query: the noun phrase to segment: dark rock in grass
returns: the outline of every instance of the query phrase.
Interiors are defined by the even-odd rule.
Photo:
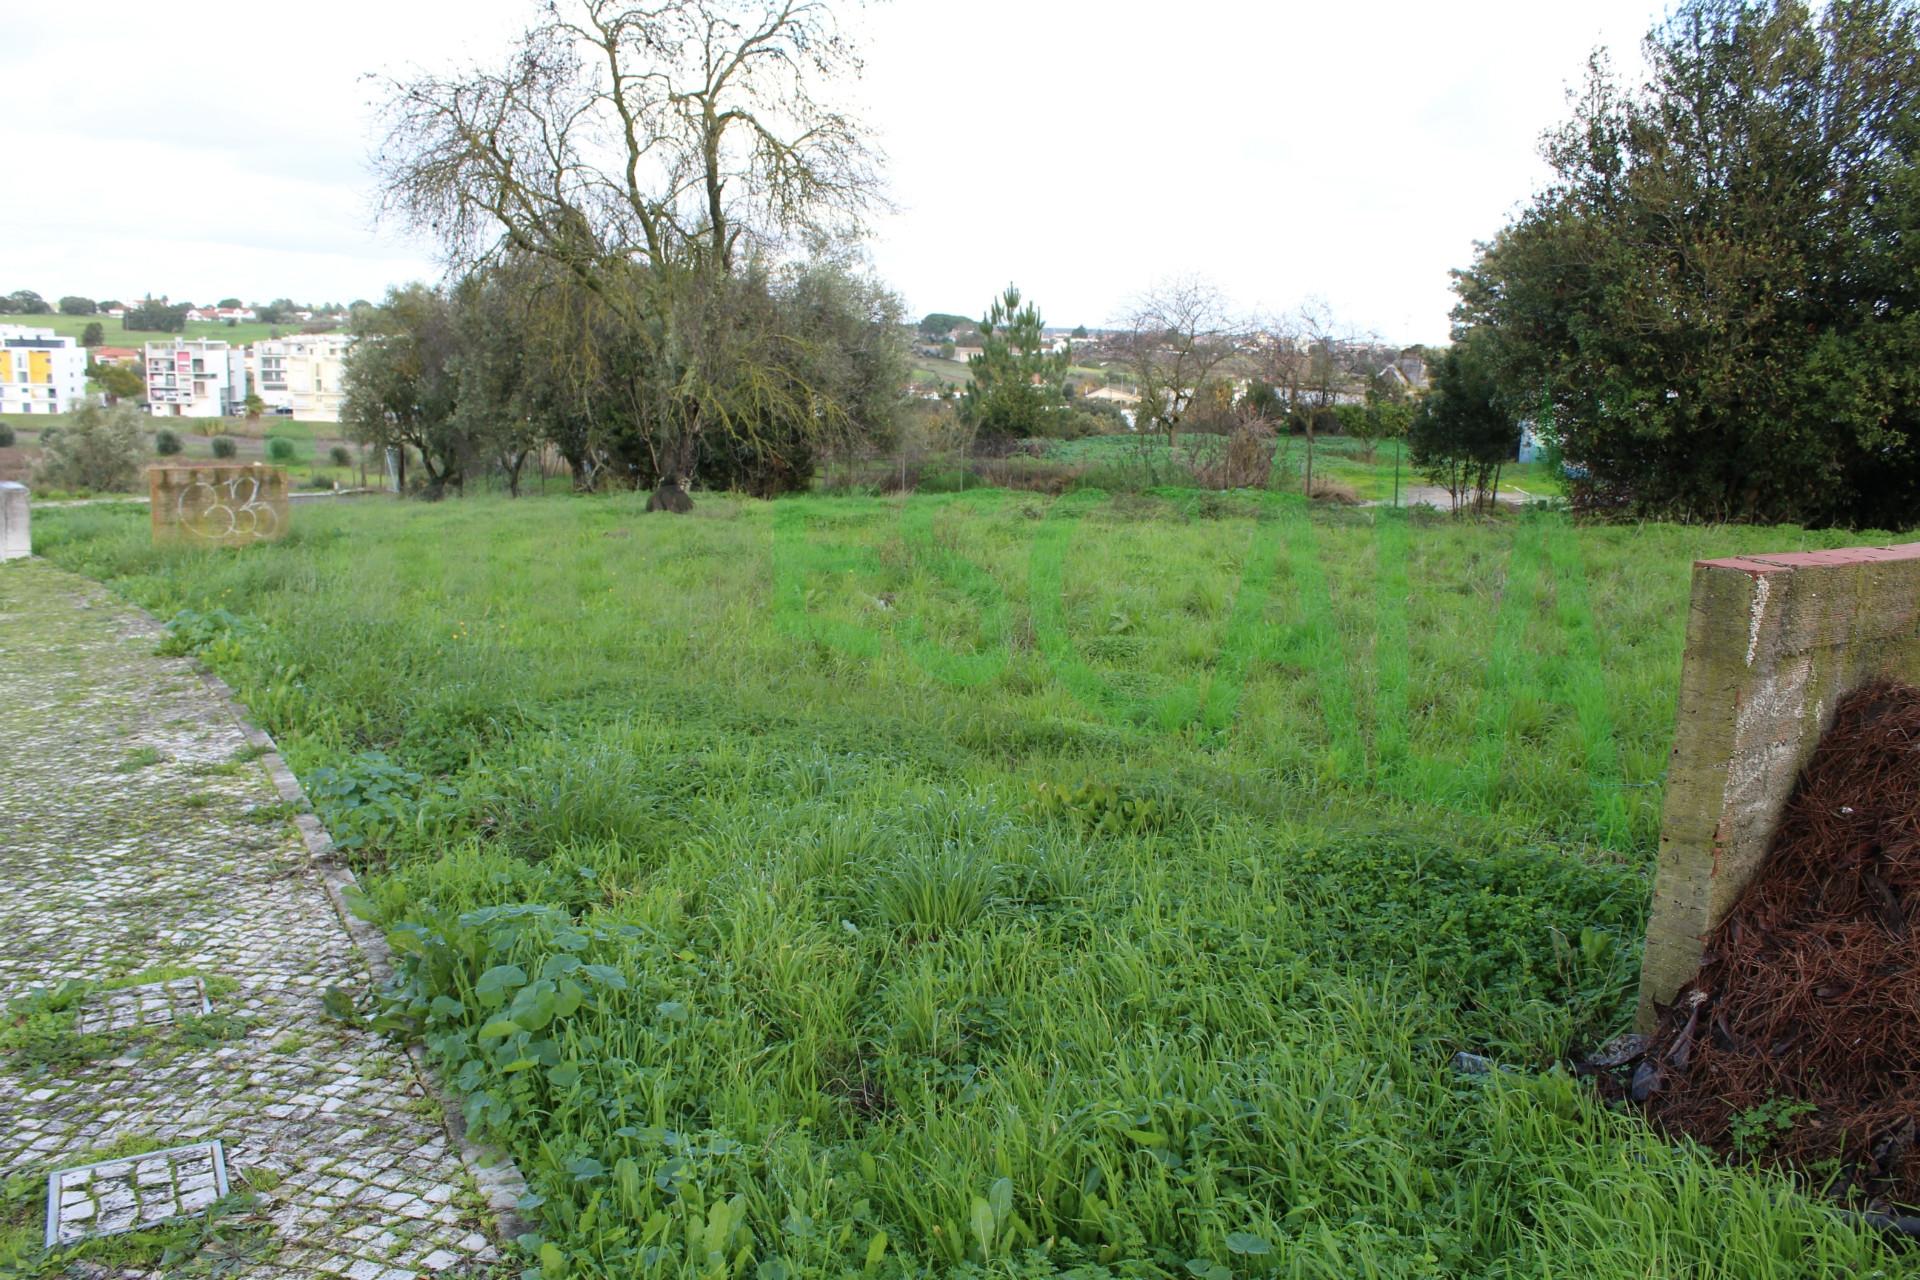
[[[1647,1046],[1647,1038],[1643,1035],[1628,1033],[1616,1037],[1602,1045],[1586,1058],[1581,1065],[1582,1069],[1589,1071],[1617,1069],[1644,1057]]]
[[[647,512],[664,511],[677,514],[689,513],[693,506],[688,490],[690,483],[690,477],[682,476],[673,481],[662,481],[650,497],[646,508]]]
[[[1644,1059],[1634,1071],[1628,1094],[1635,1103],[1643,1103],[1664,1087],[1663,1073],[1660,1064],[1650,1059]]]

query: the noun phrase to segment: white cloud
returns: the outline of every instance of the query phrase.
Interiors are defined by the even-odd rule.
[[[1449,269],[1463,264],[1545,177],[1536,142],[1565,112],[1563,92],[1598,43],[1628,64],[1658,0],[1599,0],[1579,7],[1500,0],[1441,7],[1395,1],[1355,6],[1113,0],[1097,5],[1036,0],[900,1],[861,12],[853,23],[867,38],[867,77],[854,92],[888,153],[887,177],[898,211],[875,224],[874,261],[915,310],[979,310],[1004,283],[1017,281],[1055,321],[1098,323],[1121,315],[1129,297],[1157,277],[1193,270],[1213,277],[1245,308],[1279,309],[1319,294],[1354,324],[1409,341],[1445,336]],[[0,194],[0,288],[122,296],[151,289],[181,297],[374,297],[388,284],[436,273],[429,247],[374,226],[367,158],[374,132],[368,73],[494,57],[535,12],[530,0],[337,0],[323,7],[255,6],[213,11],[122,0],[90,6],[85,24],[35,11],[8,16],[0,53],[11,128],[27,127],[45,166],[14,165]]]

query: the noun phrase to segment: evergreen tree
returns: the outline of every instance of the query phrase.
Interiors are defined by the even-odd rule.
[[[1011,285],[992,304],[980,324],[982,352],[968,360],[973,380],[966,389],[961,408],[962,418],[973,431],[975,447],[999,451],[1017,439],[1047,436],[1052,418],[1065,411],[1065,383],[1071,356],[1065,351],[1050,355],[1044,349],[1044,323],[1034,303],[1023,301],[1018,288]]]
[[[1624,91],[1598,60],[1572,118],[1547,144],[1557,180],[1458,277],[1457,322],[1492,336],[1486,350],[1509,401],[1536,406],[1544,393],[1567,461],[1581,467],[1576,501],[1683,519],[1749,519],[1899,527],[1920,510],[1920,236],[1920,25],[1913,0],[1838,0],[1817,11],[1792,0],[1686,0],[1648,40],[1649,84]]]
[[[1471,500],[1476,507],[1488,505],[1497,493],[1500,469],[1517,455],[1520,425],[1506,407],[1484,335],[1476,335],[1450,348],[1433,371],[1431,390],[1421,402],[1407,434],[1411,460],[1434,483],[1447,488],[1457,509]]]

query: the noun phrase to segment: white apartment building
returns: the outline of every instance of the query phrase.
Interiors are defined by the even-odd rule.
[[[344,392],[345,359],[353,338],[337,333],[295,335],[256,343],[250,348],[249,368],[255,393],[267,404],[269,411],[307,421],[339,422]]]
[[[203,339],[150,342],[145,345],[145,368],[150,414],[159,417],[186,417],[203,418],[240,415],[247,390],[246,352],[224,341]]]
[[[53,330],[15,325],[0,325],[0,413],[50,414],[70,411],[79,407],[85,396],[87,353],[73,338],[57,335]]]

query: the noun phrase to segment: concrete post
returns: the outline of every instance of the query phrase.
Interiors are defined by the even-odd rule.
[[[1698,971],[1705,939],[1725,918],[1765,857],[1784,805],[1841,699],[1872,677],[1884,675],[1920,683],[1920,543],[1906,545],[1707,560],[1695,563],[1674,745],[1666,782],[1660,850],[1641,978],[1637,1021],[1649,1031],[1657,1013]]]
[[[0,561],[26,557],[31,554],[29,492],[25,486],[15,482],[0,482]]]
[[[225,545],[239,545],[281,539],[291,525],[287,478],[285,469],[258,464],[165,464],[149,468],[151,528],[154,541]]]

